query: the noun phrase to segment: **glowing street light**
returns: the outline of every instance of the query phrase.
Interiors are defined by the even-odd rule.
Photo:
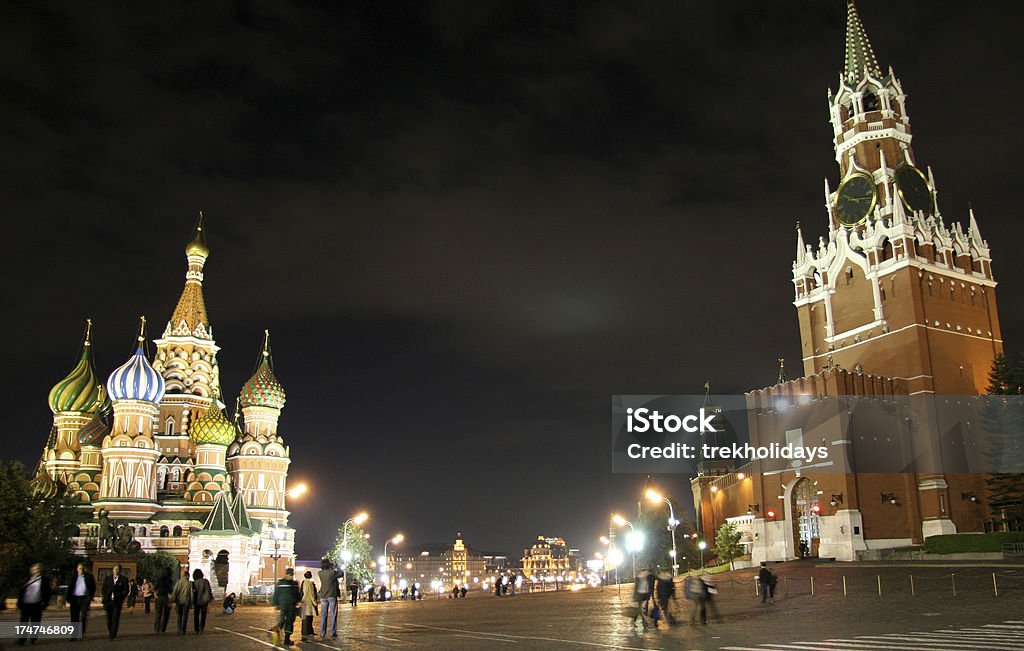
[[[348,551],[347,542],[348,526],[353,523],[360,525],[367,520],[369,516],[366,512],[362,512],[357,515],[347,520],[343,524],[343,543],[341,555],[342,561],[347,564],[352,560],[352,554]]]
[[[669,526],[671,531],[672,541],[672,548],[671,555],[673,563],[672,568],[674,577],[678,575],[677,549],[676,544],[676,527],[678,523],[674,516],[674,510],[670,500],[652,489],[649,489],[646,494],[649,499],[654,502],[663,502],[668,505],[670,511]]]
[[[619,526],[628,526],[631,532],[626,536],[627,550],[631,552],[632,560],[632,570],[634,578],[636,577],[636,567],[635,558],[636,552],[642,549],[643,542],[643,538],[642,534],[638,534],[635,530],[633,524],[618,514],[613,514],[611,519],[613,523]]]
[[[304,494],[308,491],[308,487],[305,483],[301,483],[286,492],[287,497],[298,497]]]
[[[386,541],[384,545],[384,555],[380,558],[380,563],[383,568],[382,572],[387,573],[387,550],[388,544],[393,543],[401,543],[404,539],[404,535],[400,533],[394,536]]]
[[[698,543],[698,548],[700,549],[701,555],[701,570],[705,569],[704,568],[704,551],[707,547],[707,543],[702,540]]]

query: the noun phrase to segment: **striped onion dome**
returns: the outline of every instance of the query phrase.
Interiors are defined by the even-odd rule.
[[[134,354],[123,365],[118,368],[109,376],[106,387],[112,401],[134,400],[158,403],[162,400],[165,390],[164,378],[152,366],[147,358],[144,350],[145,340],[144,332],[145,324],[144,316],[141,320],[140,332],[137,338],[138,346]]]
[[[29,483],[29,488],[33,497],[40,500],[52,499],[59,494],[60,488],[45,470],[41,462],[40,465],[34,477]]]
[[[81,427],[77,434],[77,438],[80,445],[85,446],[99,446],[102,439],[110,433],[112,428],[111,411],[109,404],[95,413],[90,421]]]
[[[233,423],[226,419],[220,407],[215,401],[206,412],[189,427],[189,436],[196,445],[211,444],[226,446],[230,445],[235,439],[237,432]]]
[[[250,407],[255,406],[282,409],[286,400],[286,394],[273,372],[273,362],[269,345],[269,332],[265,330],[265,337],[258,366],[252,377],[244,383],[239,398],[240,404],[244,407]]]
[[[102,382],[97,378],[91,353],[91,320],[87,320],[87,327],[83,342],[81,355],[74,369],[51,389],[48,400],[51,409],[54,413],[67,412],[94,413],[106,398]]]

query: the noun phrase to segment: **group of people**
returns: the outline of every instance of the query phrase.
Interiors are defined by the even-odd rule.
[[[676,600],[676,585],[673,576],[667,571],[660,571],[657,576],[648,570],[643,570],[635,577],[633,599],[634,605],[629,607],[626,612],[635,628],[639,622],[646,631],[649,627],[650,620],[656,629],[661,621],[675,625],[676,619],[672,612],[671,606]],[[692,603],[689,620],[690,625],[699,620],[703,626],[709,622],[709,611],[713,619],[719,618],[715,597],[718,591],[714,581],[709,574],[689,574],[683,581],[683,590],[685,598]],[[777,575],[762,561],[757,577],[759,592],[762,604],[774,603]]]
[[[321,568],[318,573],[319,587],[313,580],[311,571],[305,571],[301,585],[294,579],[294,569],[288,568],[285,572],[285,576],[276,583],[271,603],[278,609],[278,622],[271,632],[275,644],[282,643],[291,647],[295,616],[301,616],[301,641],[314,640],[313,617],[322,613],[319,631],[320,639],[326,639],[330,627],[330,637],[337,638],[337,620],[338,600],[342,592],[341,583],[344,577],[342,572],[337,569],[330,560],[325,558],[321,562]],[[352,604],[354,607],[358,592],[358,583],[354,582]]]
[[[146,614],[150,614],[152,606],[155,611],[154,630],[157,634],[166,632],[173,604],[176,612],[175,619],[179,635],[187,632],[190,610],[195,634],[202,633],[205,628],[209,605],[213,600],[212,586],[199,568],[190,575],[184,568],[175,583],[166,573],[152,581],[147,577],[139,584],[136,579],[124,576],[121,565],[115,563],[99,587],[102,606],[105,612],[108,638],[113,641],[118,635],[121,615],[124,609],[133,612],[138,596],[142,596]],[[68,586],[67,597],[71,622],[80,623],[79,640],[85,636],[91,608],[97,592],[97,580],[84,562],[79,562]],[[17,603],[22,623],[40,623],[43,612],[50,602],[52,588],[50,579],[43,575],[43,565],[36,563],[30,567],[30,576],[19,592]],[[225,598],[223,606],[226,614],[233,613],[237,605],[234,593]],[[26,637],[18,641],[24,645]]]

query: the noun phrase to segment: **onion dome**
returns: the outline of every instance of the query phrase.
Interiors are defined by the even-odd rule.
[[[87,320],[86,332],[83,341],[81,355],[78,362],[72,371],[52,388],[49,394],[49,404],[53,413],[70,412],[93,413],[104,401],[105,393],[102,383],[97,377],[91,353],[91,320]]]
[[[207,245],[204,227],[204,216],[200,210],[196,226],[193,233],[192,237],[186,246],[185,251],[188,256],[196,255],[205,258],[209,256],[209,250]]]
[[[152,366],[148,360],[145,351],[145,317],[141,317],[140,322],[140,330],[137,339],[137,347],[135,352],[126,363],[115,370],[109,377],[107,381],[107,391],[113,401],[128,400],[134,400],[158,403],[163,398],[165,389],[164,379]]]
[[[265,337],[261,352],[260,360],[252,377],[244,383],[239,398],[242,407],[250,407],[255,406],[282,409],[286,400],[286,394],[273,372],[273,360],[270,352],[269,337],[269,331],[265,331]]]
[[[209,444],[228,446],[235,440],[237,432],[233,423],[226,419],[219,405],[215,401],[206,412],[189,427],[189,436],[196,445]]]
[[[52,499],[60,493],[60,488],[45,470],[42,461],[41,461],[34,477],[29,483],[29,487],[31,494],[35,499],[42,500]]]
[[[81,427],[77,434],[78,443],[82,446],[99,446],[103,438],[110,434],[112,430],[111,409],[109,403],[104,407],[97,410],[90,421]]]

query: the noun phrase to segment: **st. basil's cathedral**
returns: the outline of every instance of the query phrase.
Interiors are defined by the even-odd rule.
[[[146,319],[142,316],[134,343],[134,353],[103,382],[96,372],[92,348],[92,323],[88,321],[77,364],[48,394],[54,422],[31,488],[39,495],[55,495],[64,490],[81,508],[83,519],[72,542],[76,553],[91,557],[100,574],[126,551],[167,552],[189,567],[203,569],[217,592],[245,593],[258,586],[272,584],[282,569],[294,562],[294,529],[289,527],[286,500],[290,450],[277,430],[286,395],[275,374],[268,333],[264,332],[260,354],[254,374],[241,387],[232,419],[226,417],[215,342],[203,295],[204,268],[209,252],[202,214],[185,249],[187,269],[184,289],[151,358],[147,350]],[[118,531],[129,546],[118,545]]]

